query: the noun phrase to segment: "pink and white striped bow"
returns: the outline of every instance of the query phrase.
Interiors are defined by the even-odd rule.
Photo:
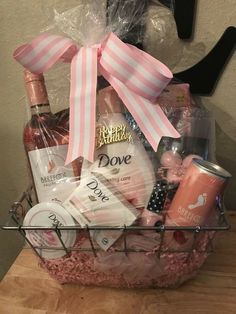
[[[176,131],[162,111],[160,107],[151,103],[156,99],[172,78],[172,74],[166,66],[146,53],[131,45],[123,43],[114,33],[110,33],[101,44],[90,47],[78,47],[76,43],[69,38],[47,34],[43,34],[37,37],[30,43],[17,48],[14,53],[14,57],[19,63],[32,72],[38,74],[44,72],[54,65],[59,60],[71,63],[70,111],[70,128],[69,145],[66,164],[81,156],[90,161],[94,160],[94,153],[96,122],[96,101],[97,69],[113,87],[134,118],[152,147],[156,150],[162,136],[175,137],[180,137],[179,133]]]

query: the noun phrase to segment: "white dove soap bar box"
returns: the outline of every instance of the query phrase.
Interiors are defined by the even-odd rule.
[[[140,213],[134,206],[125,200],[125,199],[116,188],[101,175],[87,172],[81,179],[80,184],[65,202],[63,205],[66,209],[82,227],[89,226],[128,226],[134,223]],[[101,231],[91,232],[91,234],[95,239],[97,243],[101,246],[105,243],[105,245],[101,248],[107,249],[119,238],[122,232],[115,230],[114,232],[102,230]],[[107,239],[102,241],[101,237]]]
[[[97,174],[88,173],[82,177],[79,185],[70,196],[63,204],[66,209],[83,227],[87,225],[92,226],[116,226],[131,225],[137,218],[139,211],[131,204],[125,200],[121,193],[109,182],[101,175]]]

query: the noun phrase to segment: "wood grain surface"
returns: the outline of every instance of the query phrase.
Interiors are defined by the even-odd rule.
[[[177,289],[114,289],[108,288],[86,287],[71,284],[62,286],[49,277],[47,273],[38,266],[37,259],[29,249],[24,249],[0,284],[0,314],[57,314],[61,313],[84,314],[166,314],[192,313],[211,314],[236,314],[236,214],[230,213],[229,220],[232,226],[231,230],[218,235],[218,239],[215,252],[209,257],[206,263],[199,273],[196,278],[186,283]]]

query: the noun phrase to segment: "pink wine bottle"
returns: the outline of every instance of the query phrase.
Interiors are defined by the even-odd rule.
[[[31,118],[24,128],[23,139],[26,152],[30,167],[37,198],[39,202],[46,201],[54,201],[63,202],[72,192],[76,186],[76,177],[80,174],[79,162],[76,161],[69,165],[65,166],[65,162],[68,146],[68,140],[69,134],[67,129],[59,126],[57,118],[51,111],[43,75],[34,74],[28,71],[24,71],[24,77],[26,90],[31,111]]]

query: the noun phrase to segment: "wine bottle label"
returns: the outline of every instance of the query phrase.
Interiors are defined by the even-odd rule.
[[[112,126],[98,126],[96,129],[96,147],[97,149],[105,145],[113,143],[125,141],[130,142],[132,141],[132,136],[131,132],[128,131],[127,127],[123,124],[118,124],[120,125]]]
[[[73,169],[71,164],[65,166],[65,161],[68,149],[68,145],[58,145],[60,146],[49,147],[28,152],[34,181],[36,189],[39,202],[48,201],[55,201],[62,202],[73,192],[77,185],[74,175]]]

